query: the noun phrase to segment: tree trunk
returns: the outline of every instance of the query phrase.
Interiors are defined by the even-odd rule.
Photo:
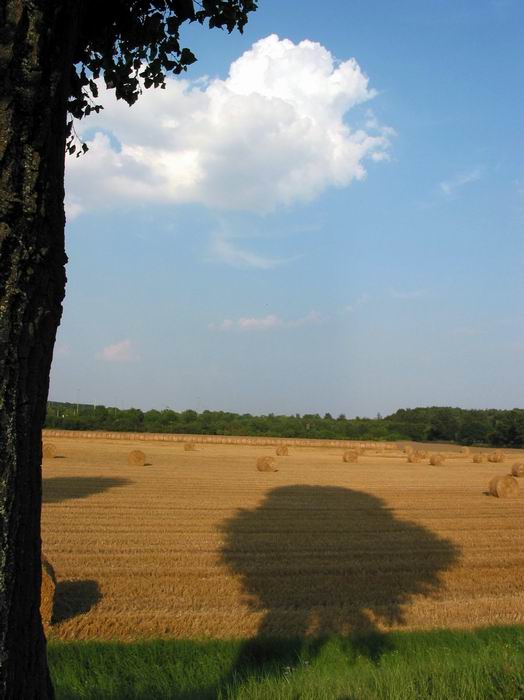
[[[66,132],[67,103],[79,4],[73,0],[3,0],[0,7],[0,697],[19,700],[53,698],[53,691],[47,667],[45,639],[39,613],[40,589],[41,431],[45,416],[52,353],[65,289],[64,212],[64,160]]]

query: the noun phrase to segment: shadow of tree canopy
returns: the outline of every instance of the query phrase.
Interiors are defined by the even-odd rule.
[[[327,636],[338,635],[351,641],[351,648],[374,660],[378,659],[383,651],[386,637],[379,632],[378,623],[400,624],[405,620],[404,610],[414,596],[433,596],[441,586],[440,575],[457,561],[460,551],[451,541],[440,537],[421,525],[398,519],[380,498],[366,493],[339,487],[296,485],[272,489],[262,504],[254,510],[243,510],[224,524],[225,540],[221,556],[229,569],[241,578],[246,602],[252,611],[263,612],[257,638],[246,642],[231,677],[293,665],[302,654],[312,659],[319,653]]]
[[[421,525],[397,519],[381,499],[366,493],[339,487],[297,485],[273,489],[258,509],[242,511],[224,525],[226,538],[221,556],[230,570],[241,577],[248,604],[252,610],[266,612],[258,633],[263,637],[344,634],[374,631],[376,618],[389,625],[404,622],[403,609],[414,595],[432,596],[440,586],[440,574],[455,563],[459,549],[450,541],[440,537]]]
[[[133,483],[131,480],[123,478],[98,476],[96,477],[55,477],[45,478],[42,480],[43,492],[43,503],[59,503],[70,499],[85,498],[89,496],[103,492],[112,488],[125,486]]]
[[[52,622],[55,624],[65,621],[79,615],[86,613],[100,601],[102,597],[98,583],[95,580],[87,579],[85,580],[66,580],[58,582],[55,591],[53,603],[53,611]]]

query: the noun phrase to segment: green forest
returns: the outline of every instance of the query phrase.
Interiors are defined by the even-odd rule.
[[[449,442],[471,445],[486,445],[498,447],[524,447],[524,409],[498,410],[494,409],[474,410],[446,407],[400,409],[388,416],[347,418],[343,415],[296,414],[292,416],[269,414],[260,416],[208,410],[199,413],[193,410],[179,412],[169,409],[143,411],[137,408],[121,409],[99,405],[54,402],[49,401],[45,427],[56,429],[221,435],[230,435],[325,439],[402,440]]]

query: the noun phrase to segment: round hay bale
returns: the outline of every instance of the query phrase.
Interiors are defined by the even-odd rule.
[[[461,449],[461,454],[465,455],[469,455],[471,451],[469,447],[467,446],[463,446]]]
[[[357,463],[358,461],[358,457],[359,455],[357,450],[347,450],[343,452],[342,458],[343,462],[348,463]]]
[[[515,477],[524,477],[524,462],[518,462],[513,464],[512,469],[512,475]]]
[[[502,476],[497,476],[493,477],[489,484],[489,490],[491,495],[501,498],[502,497],[509,497],[518,495],[519,489],[519,484],[516,478],[510,475],[506,475]]]
[[[419,463],[424,459],[427,457],[427,453],[423,451],[417,450],[413,450],[407,454],[407,462],[410,463]]]
[[[196,451],[196,446],[195,444],[191,442],[192,443],[185,443],[184,446],[184,451]]]
[[[258,471],[263,472],[277,472],[278,470],[275,465],[277,461],[273,457],[269,456],[266,456],[257,458],[256,465]]]
[[[488,462],[495,463],[500,463],[504,462],[504,454],[501,450],[496,450],[488,455]]]
[[[430,456],[429,462],[431,465],[438,466],[442,465],[444,463],[445,459],[443,455],[439,453],[437,453]]]
[[[279,456],[288,456],[289,452],[288,447],[284,445],[281,445],[276,448],[276,455]]]
[[[44,627],[48,627],[52,622],[55,592],[57,583],[55,573],[53,567],[42,552],[41,585],[41,592],[40,613]]]
[[[484,463],[486,460],[486,456],[482,453],[475,453],[472,458],[473,463]]]
[[[56,446],[52,443],[47,443],[47,442],[43,444],[42,450],[42,454],[44,458],[54,458],[56,455]]]
[[[146,457],[144,452],[140,450],[132,450],[128,455],[128,464],[134,466],[145,466]]]

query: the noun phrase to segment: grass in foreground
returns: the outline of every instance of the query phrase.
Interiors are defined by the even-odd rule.
[[[132,700],[161,699],[200,700],[215,698],[253,700],[269,699],[386,700],[524,700],[524,626],[482,629],[470,632],[440,631],[417,633],[394,633],[357,638],[331,637],[321,640],[182,641],[147,641],[136,643],[94,642],[50,642],[48,651],[50,666],[58,700],[78,698],[94,700]]]

